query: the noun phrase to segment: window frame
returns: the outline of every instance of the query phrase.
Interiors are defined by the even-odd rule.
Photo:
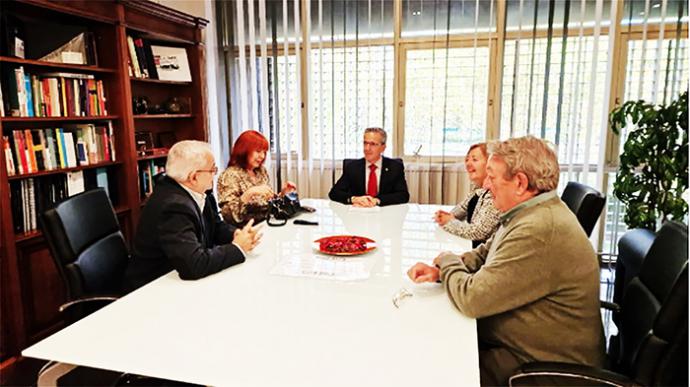
[[[395,118],[396,141],[394,151],[395,157],[400,157],[406,162],[416,162],[422,160],[427,162],[438,163],[444,162],[453,163],[460,163],[464,161],[464,155],[450,156],[440,156],[436,155],[428,156],[421,155],[417,156],[404,154],[405,134],[405,112],[406,102],[407,60],[409,51],[421,50],[446,49],[446,40],[423,39],[415,38],[400,43],[399,49],[400,55],[399,72],[397,80],[400,96],[397,102],[397,115]],[[474,48],[474,35],[457,35],[448,39],[448,48]],[[489,66],[491,63],[492,52],[491,47],[491,41],[495,40],[494,33],[488,33],[480,38],[478,36],[476,48],[485,47],[489,48]],[[486,103],[487,127],[490,113],[490,85],[487,80],[487,99]],[[488,140],[488,132],[485,132],[484,140]]]

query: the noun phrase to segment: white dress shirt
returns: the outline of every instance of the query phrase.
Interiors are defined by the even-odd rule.
[[[182,184],[178,184],[188,192],[193,199],[197,205],[201,213],[203,214],[204,209],[205,205],[206,194],[204,193],[199,193],[195,191],[192,190],[186,186]]]
[[[201,220],[203,223],[203,213],[205,205],[206,193],[199,193],[194,191],[182,184],[178,184],[189,193],[197,205],[202,215]],[[238,244],[233,241],[232,244],[237,247],[245,258],[246,260],[246,253]]]

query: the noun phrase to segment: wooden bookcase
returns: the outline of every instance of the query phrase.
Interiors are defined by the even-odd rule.
[[[67,172],[105,168],[115,209],[125,236],[131,238],[141,210],[139,167],[153,159],[161,163],[166,155],[140,156],[136,149],[135,134],[138,130],[151,132],[155,142],[160,133],[165,133],[166,141],[186,139],[208,140],[206,95],[205,50],[202,41],[202,31],[208,22],[147,0],[2,0],[0,11],[37,24],[46,21],[46,35],[54,29],[84,28],[94,35],[98,66],[49,63],[32,58],[22,59],[0,55],[0,70],[22,66],[30,75],[59,72],[89,74],[103,81],[106,98],[107,116],[89,117],[0,117],[0,130],[4,136],[11,136],[12,130],[56,128],[77,123],[110,122],[113,128],[116,160],[64,169],[9,176],[4,154],[0,158],[0,217],[2,230],[0,237],[0,372],[18,356],[21,350],[63,327],[64,323],[57,308],[65,301],[64,290],[46,243],[39,229],[28,233],[16,233],[12,210],[10,184],[27,179],[42,179]],[[130,77],[127,37],[134,34],[155,44],[185,48],[189,63],[192,82],[174,82]],[[189,106],[178,114],[133,114],[132,98],[146,95],[153,103],[163,103],[170,97],[181,97]],[[25,36],[25,47],[34,44],[35,31]]]

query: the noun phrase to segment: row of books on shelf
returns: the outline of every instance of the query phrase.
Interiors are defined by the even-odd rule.
[[[158,79],[154,56],[149,42],[137,37],[127,36],[127,40],[129,56],[129,66],[130,76],[133,76],[137,78],[145,78]]]
[[[148,41],[136,36],[127,36],[127,41],[129,57],[129,75],[136,78],[153,79],[172,81],[191,82],[191,75],[185,48],[180,47],[175,47],[152,45]]]
[[[50,129],[33,129],[13,130],[10,136],[3,136],[3,148],[8,176],[60,169],[116,161],[116,156],[113,129],[109,121],[107,126],[99,126],[92,124],[74,125],[70,127]]]
[[[59,117],[82,116],[104,116],[108,114],[105,102],[106,100],[103,81],[96,79],[92,74],[58,73],[29,74],[24,71],[23,65],[15,69],[4,70],[3,81],[0,96],[0,115],[15,117]]]
[[[38,229],[38,216],[47,209],[51,208],[58,202],[68,197],[89,189],[103,187],[110,196],[108,174],[106,168],[98,168],[92,171],[75,171],[62,174],[51,175],[38,178],[31,178],[10,182],[10,197],[15,233],[27,233]]]
[[[139,163],[139,172],[140,188],[141,198],[145,198],[149,196],[153,191],[156,175],[165,172],[165,166],[163,163],[166,161],[156,160],[147,160]]]

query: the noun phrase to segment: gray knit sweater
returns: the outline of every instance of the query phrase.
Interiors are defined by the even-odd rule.
[[[500,227],[493,238],[479,247],[460,256],[448,254],[440,259],[441,279],[452,302],[464,314],[478,319],[478,336],[481,341],[507,349],[523,362],[536,361],[557,361],[583,364],[600,367],[604,360],[604,340],[599,305],[599,267],[595,252],[573,213],[552,191],[538,195],[503,214]]]

